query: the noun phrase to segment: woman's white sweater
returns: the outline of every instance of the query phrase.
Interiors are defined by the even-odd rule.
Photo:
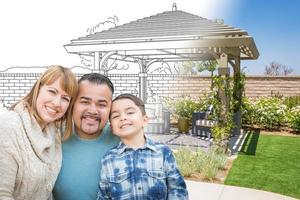
[[[18,105],[14,111],[6,112],[0,116],[0,200],[46,200],[52,198],[52,190],[61,166],[62,157],[61,146],[61,138],[59,132],[53,123],[49,125],[42,131],[39,125],[34,118],[31,117],[28,112],[22,105]]]

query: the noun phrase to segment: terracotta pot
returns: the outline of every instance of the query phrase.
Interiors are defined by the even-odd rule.
[[[189,119],[185,118],[179,118],[178,121],[178,131],[182,133],[188,133],[189,129]]]

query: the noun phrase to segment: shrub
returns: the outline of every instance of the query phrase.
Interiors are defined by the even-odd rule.
[[[194,173],[196,172],[200,172],[204,179],[206,179],[211,180],[215,178],[217,174],[220,169],[225,169],[226,164],[227,162],[227,158],[226,154],[225,154],[218,152],[216,148],[214,148],[210,149],[207,153],[199,149],[195,152],[194,152],[187,148],[181,148],[176,152],[174,153],[178,167],[183,176],[190,176]]]
[[[203,177],[204,178],[208,180],[212,180],[216,177],[218,172],[218,168],[216,164],[213,160],[209,159],[206,159],[204,164],[201,170],[201,174]]]
[[[298,132],[300,132],[300,106],[296,106],[296,107],[291,108],[288,114],[288,120],[289,126],[293,129]]]
[[[176,161],[177,164],[180,171],[183,176],[191,176],[192,173],[196,171],[197,171],[197,164],[195,161],[197,160],[196,155],[196,154],[189,149],[187,148],[182,147],[176,152],[174,154]]]
[[[222,153],[219,153],[214,155],[214,159],[216,163],[217,168],[223,170],[227,167],[226,166],[228,160],[226,155]]]
[[[252,125],[256,124],[257,121],[255,103],[255,99],[251,99],[246,97],[243,97],[242,102],[242,108],[241,106],[242,114],[242,122],[243,124]]]
[[[300,96],[288,96],[290,97],[286,97],[284,100],[284,104],[290,109],[297,106],[300,106]]]
[[[227,155],[224,153],[219,151],[217,146],[213,146],[208,152],[206,155],[207,158],[213,160],[213,161],[216,165],[218,169],[225,169],[226,164],[228,159],[227,160]]]
[[[202,154],[203,157],[201,158],[202,162],[202,165],[200,171],[202,175],[205,179],[211,180],[215,178],[219,170],[224,169],[225,169],[225,167],[227,162],[227,158],[226,154],[219,152],[217,147],[213,147],[215,148],[211,148],[206,154]]]
[[[242,107],[242,120],[243,124],[254,125],[258,125],[262,127],[270,129],[279,128],[287,125],[286,123],[288,122],[288,126],[292,128],[299,133],[300,129],[300,124],[299,126],[300,116],[299,110],[300,104],[300,96],[282,97],[275,96],[271,97],[261,97],[257,99],[252,99],[244,97]]]
[[[284,125],[286,121],[286,113],[287,109],[286,105],[283,104],[283,100],[280,98],[276,97],[272,97],[268,98],[269,97],[265,97],[259,99],[255,106],[256,113],[255,114],[257,119],[257,123],[261,126],[268,129],[277,129]]]

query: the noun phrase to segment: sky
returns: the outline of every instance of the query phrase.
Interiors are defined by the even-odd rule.
[[[209,19],[214,19],[219,18],[223,19],[225,24],[247,31],[249,35],[253,37],[260,54],[258,60],[242,61],[241,66],[247,74],[262,75],[266,65],[273,61],[277,62],[293,69],[292,75],[300,75],[300,41],[299,37],[300,33],[300,12],[297,10],[300,6],[300,1],[296,0],[275,0],[271,1],[255,0],[138,0],[53,0],[49,1],[41,0],[12,0],[8,1],[1,1],[0,6],[0,71],[11,67],[20,66],[24,67],[39,66],[48,66],[54,64],[59,64],[65,66],[77,66],[81,65],[81,59],[76,55],[67,53],[63,46],[70,43],[72,39],[87,35],[87,29],[96,25],[100,22],[106,21],[110,17],[117,16],[119,25],[166,11],[170,11],[174,2],[177,4],[177,9]]]
[[[293,69],[292,75],[300,75],[300,14],[299,10],[300,6],[300,1],[296,0],[274,0],[270,1],[258,0],[235,0],[236,2],[240,2],[238,10],[232,11],[231,15],[225,15],[225,23],[232,26],[240,28],[247,31],[249,35],[253,37],[260,54],[259,58],[256,60],[246,61],[242,61],[241,67],[247,67],[245,70],[247,74],[263,74],[265,70],[265,66],[271,62],[274,61]]]

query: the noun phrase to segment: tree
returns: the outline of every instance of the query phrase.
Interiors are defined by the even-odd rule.
[[[195,69],[197,61],[184,61],[186,62],[182,62],[179,68],[179,73],[184,74],[195,74],[198,72]]]
[[[291,74],[293,71],[293,69],[286,66],[278,63],[274,61],[272,62],[271,62],[267,65],[265,66],[265,70],[264,74],[268,76],[278,76],[283,75],[285,76]]]
[[[204,61],[186,61],[182,63],[179,72],[185,74],[197,74],[197,72],[209,71],[210,72],[211,80],[211,91],[213,87],[213,81],[214,71],[216,70],[217,66],[217,61],[215,60],[206,60]]]
[[[215,60],[205,60],[207,61],[202,61],[197,63],[197,65],[196,65],[199,72],[201,72],[206,70],[210,72],[211,78],[211,90],[212,90],[214,86],[213,85],[213,81],[214,71],[216,70],[217,66],[217,61]]]

